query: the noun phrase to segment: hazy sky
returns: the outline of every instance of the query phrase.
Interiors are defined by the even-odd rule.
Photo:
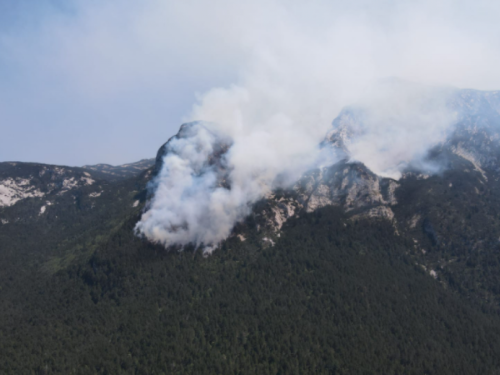
[[[355,100],[372,81],[383,77],[396,76],[419,82],[485,89],[500,89],[500,22],[500,3],[495,1],[296,1],[260,0],[235,2],[220,0],[205,1],[129,0],[0,0],[0,160],[33,161],[58,164],[79,165],[102,162],[118,164],[155,156],[158,147],[176,132],[183,120],[206,116],[227,119],[229,127],[234,114],[226,115],[220,104],[207,106],[207,102],[228,103],[227,95],[239,102],[247,100],[239,94],[243,88],[259,99],[258,105],[252,105],[247,121],[260,121],[260,114],[275,106],[298,109],[291,112],[303,121],[311,121],[311,127],[332,120],[341,107]],[[324,130],[322,125],[317,127],[318,134]]]

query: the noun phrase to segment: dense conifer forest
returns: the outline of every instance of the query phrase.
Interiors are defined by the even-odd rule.
[[[36,274],[24,274],[21,287],[13,280],[2,285],[1,373],[51,373],[144,374],[190,373],[285,374],[304,373],[337,374],[423,374],[494,373],[500,364],[500,319],[485,306],[481,309],[470,305],[462,296],[450,293],[412,261],[406,253],[405,240],[395,234],[391,223],[381,220],[350,221],[339,209],[329,207],[290,221],[276,245],[263,248],[257,240],[256,231],[244,243],[233,237],[211,256],[203,257],[199,251],[187,250],[180,253],[168,253],[133,236],[132,229],[137,217],[129,217],[125,224],[100,246],[85,264],[75,264],[47,278]]]
[[[500,273],[498,232],[500,219],[497,209],[500,195],[496,180],[483,183],[468,172],[452,170],[424,180],[410,177],[400,181],[394,220],[361,216],[330,205],[311,213],[301,212],[286,222],[278,235],[264,232],[259,214],[252,214],[236,228],[236,233],[245,233],[245,241],[234,234],[209,256],[193,248],[166,250],[134,235],[133,230],[147,198],[145,189],[149,171],[133,178],[112,182],[95,177],[95,183],[65,193],[24,200],[0,211],[10,222],[0,226],[0,374],[299,374],[497,374],[500,367],[500,328],[498,280]],[[49,200],[54,202],[41,216],[39,208]],[[265,200],[256,205],[256,212],[267,206]],[[410,225],[416,214],[420,218],[419,225]],[[261,239],[271,235],[275,243]]]

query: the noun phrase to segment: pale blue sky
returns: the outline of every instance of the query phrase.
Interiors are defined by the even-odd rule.
[[[227,84],[235,72],[218,71],[223,65],[214,64],[213,58],[206,59],[213,66],[205,69],[201,63],[189,66],[189,60],[204,58],[190,50],[191,57],[183,56],[182,49],[191,49],[194,45],[163,45],[158,49],[144,43],[156,43],[149,34],[142,37],[140,28],[148,25],[132,25],[135,29],[127,36],[127,22],[134,23],[132,2],[122,2],[123,7],[102,7],[93,1],[74,3],[50,0],[0,0],[0,161],[31,161],[59,164],[78,165],[103,162],[115,164],[129,162],[154,156],[159,146],[175,133],[194,102],[196,92],[202,92],[218,84]],[[164,35],[167,41],[174,39],[174,30],[167,30],[172,35]],[[120,23],[119,17],[130,18]],[[141,53],[146,56],[133,61]],[[209,47],[202,53],[211,53]],[[150,17],[146,10],[144,17]],[[137,50],[143,46],[145,51]]]
[[[197,97],[215,87],[230,87],[233,83],[247,88],[264,79],[271,90],[295,90],[304,96],[286,104],[295,108],[311,100],[323,102],[328,108],[309,106],[332,117],[342,105],[348,104],[373,79],[393,75],[417,81],[487,89],[500,88],[500,49],[499,7],[495,1],[358,1],[352,2],[319,0],[310,2],[271,0],[234,2],[225,0],[176,2],[169,0],[0,0],[0,161],[32,161],[58,164],[79,165],[103,162],[117,164],[155,156],[158,147],[176,132],[183,119],[189,117]],[[274,97],[265,100],[267,106],[274,106]]]

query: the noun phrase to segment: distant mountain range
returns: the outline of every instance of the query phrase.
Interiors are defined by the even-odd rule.
[[[134,163],[113,166],[108,164],[84,165],[82,168],[96,172],[99,172],[99,176],[102,176],[102,178],[112,180],[116,180],[125,178],[129,178],[135,176],[139,173],[153,166],[156,160],[153,159],[143,159],[139,161]]]

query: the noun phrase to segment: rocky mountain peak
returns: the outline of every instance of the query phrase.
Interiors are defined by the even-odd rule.
[[[165,143],[161,146],[157,153],[153,172],[153,176],[157,176],[163,167],[166,155],[180,155],[190,151],[182,148],[187,144],[195,146],[199,149],[203,148],[207,148],[206,160],[198,161],[197,172],[201,173],[204,167],[215,167],[222,173],[225,168],[223,159],[223,155],[227,152],[231,144],[231,140],[218,134],[204,122],[198,121],[186,123],[181,126],[177,134],[172,137]]]

